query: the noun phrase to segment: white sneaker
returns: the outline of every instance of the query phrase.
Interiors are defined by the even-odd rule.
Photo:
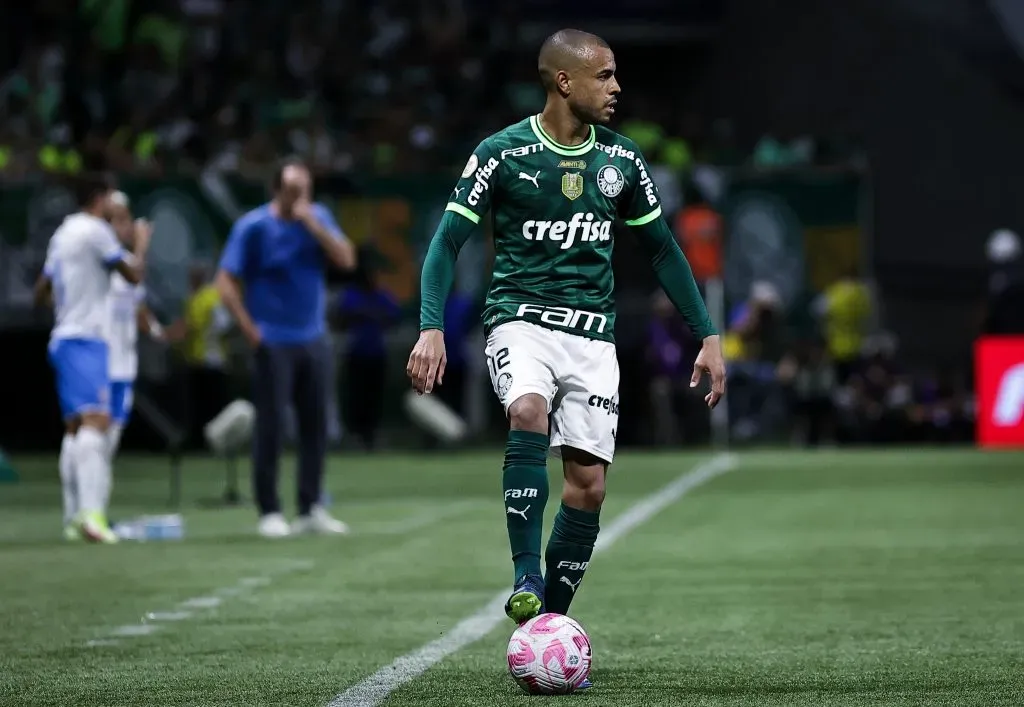
[[[298,534],[314,533],[332,535],[342,535],[350,532],[347,524],[335,518],[321,506],[313,506],[309,515],[298,517],[293,523],[291,529],[293,533]]]
[[[260,535],[266,538],[279,538],[289,536],[291,528],[281,513],[269,513],[260,518],[258,526],[258,531]]]

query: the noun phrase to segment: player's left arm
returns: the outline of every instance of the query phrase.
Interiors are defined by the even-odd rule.
[[[52,280],[45,267],[35,282],[33,289],[33,299],[35,306],[42,307],[52,307],[53,303],[52,290]]]
[[[34,285],[33,290],[33,300],[36,307],[53,307],[53,281],[52,283],[54,265],[50,250],[52,243],[48,249],[47,256],[43,268]]]
[[[725,391],[725,368],[718,331],[712,322],[690,266],[663,216],[660,197],[644,158],[636,151],[635,175],[629,192],[625,196],[622,212],[626,224],[636,235],[641,245],[650,256],[652,265],[659,282],[669,298],[684,318],[695,336],[702,341],[702,348],[695,362],[690,387],[696,386],[702,372],[707,372],[711,378],[711,392],[704,398],[710,407],[714,407]]]
[[[356,265],[356,251],[352,244],[341,229],[330,210],[321,204],[317,203],[299,207],[298,215],[310,233],[316,240],[329,260],[337,267],[346,271],[352,271]]]
[[[165,341],[165,333],[164,329],[155,316],[143,300],[138,305],[136,312],[137,325],[140,332],[157,341]]]

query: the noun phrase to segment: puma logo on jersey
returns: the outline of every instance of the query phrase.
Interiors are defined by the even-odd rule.
[[[565,576],[561,575],[559,581],[569,585],[574,595],[582,581],[582,577],[574,583]]]
[[[527,512],[531,507],[532,504],[527,506],[521,510],[508,506],[506,508],[507,515],[517,515],[522,516],[523,520],[527,520]]]
[[[521,171],[517,174],[519,179],[524,180],[531,181],[535,187],[539,189],[539,185],[538,181],[539,175],[542,170],[538,170],[534,176],[531,176]]]
[[[523,223],[522,232],[526,239],[532,241],[541,241],[545,239],[561,242],[560,249],[564,250],[569,248],[578,240],[582,242],[609,241],[611,237],[612,221],[596,221],[593,213],[575,213],[569,221],[550,221],[528,220]]]
[[[455,197],[456,201],[459,198],[461,191],[465,190],[465,187],[455,187],[454,189]]]

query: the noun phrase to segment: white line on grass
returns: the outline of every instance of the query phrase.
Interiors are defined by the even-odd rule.
[[[128,624],[107,629],[100,637],[86,642],[86,647],[100,647],[117,645],[120,639],[150,635],[160,630],[160,625],[165,623],[183,621],[192,617],[199,611],[217,608],[227,599],[269,584],[274,577],[312,568],[313,562],[306,560],[296,560],[282,565],[264,576],[242,578],[234,585],[221,588],[209,595],[190,598],[179,603],[174,611],[146,611],[139,624]]]
[[[504,589],[474,614],[461,621],[443,636],[397,659],[364,680],[334,697],[326,707],[377,707],[394,691],[422,674],[448,656],[481,639],[506,620],[503,609],[508,593]],[[736,458],[730,454],[719,454],[695,467],[666,486],[625,510],[602,530],[594,550],[595,554],[606,549],[640,525],[649,520],[698,486],[737,467]]]

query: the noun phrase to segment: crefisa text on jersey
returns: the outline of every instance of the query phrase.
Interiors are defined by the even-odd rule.
[[[489,189],[489,181],[493,175],[495,170],[499,165],[499,161],[492,157],[487,162],[477,169],[473,177],[474,181],[473,186],[467,197],[467,202],[472,206],[478,205],[480,198],[485,191]]]
[[[608,221],[595,220],[594,214],[590,213],[583,214],[576,212],[569,221],[558,221],[528,220],[523,223],[522,234],[527,240],[534,241],[548,240],[560,242],[560,249],[565,250],[571,247],[576,241],[578,232],[580,242],[603,241],[609,241],[612,233],[612,222]]]

